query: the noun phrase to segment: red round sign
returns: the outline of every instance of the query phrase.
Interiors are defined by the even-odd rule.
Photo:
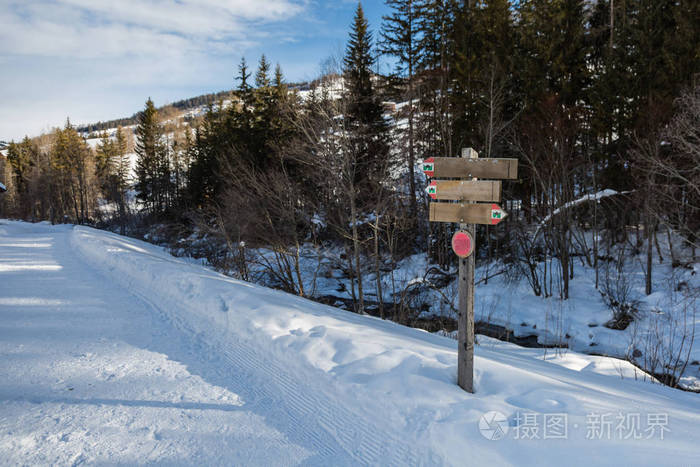
[[[452,248],[456,255],[462,258],[466,258],[472,253],[474,244],[471,236],[468,232],[464,231],[457,231],[452,238]]]

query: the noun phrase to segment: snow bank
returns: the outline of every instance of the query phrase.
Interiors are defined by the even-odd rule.
[[[296,364],[300,356],[305,365],[345,381],[354,382],[365,379],[371,374],[388,373],[415,357],[436,370],[447,370],[453,366],[454,342],[420,331],[402,327],[390,322],[362,316],[319,304],[285,293],[230,278],[169,255],[160,248],[146,243],[83,227],[76,227],[72,239],[73,246],[86,260],[103,269],[121,283],[151,302],[168,305],[163,311],[189,328],[226,342],[234,338],[257,347],[262,346],[290,365]],[[448,370],[440,378],[451,387],[454,378]],[[377,378],[371,385],[380,385]],[[363,363],[370,356],[374,358]]]
[[[528,350],[483,338],[476,352],[475,395],[467,394],[456,386],[456,341],[314,303],[291,295],[238,281],[170,256],[161,249],[142,242],[78,226],[70,236],[74,249],[97,269],[147,300],[176,324],[198,335],[223,354],[237,348],[269,359],[271,366],[294,376],[344,409],[330,413],[334,418],[358,417],[367,423],[336,435],[344,449],[364,451],[366,463],[396,463],[465,465],[538,465],[564,462],[568,465],[639,464],[694,464],[699,454],[700,396],[634,380],[634,368],[613,360],[570,353],[543,355],[541,350]],[[401,458],[371,457],[370,438],[380,439],[377,451],[400,442],[414,446]],[[547,420],[564,419],[565,436],[546,439]]]

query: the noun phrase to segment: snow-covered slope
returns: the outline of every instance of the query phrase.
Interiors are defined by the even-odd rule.
[[[635,368],[616,360],[570,353],[562,354],[522,348],[484,338],[476,350],[476,395],[467,394],[456,386],[456,341],[368,317],[364,317],[226,277],[169,255],[153,245],[84,227],[35,225],[3,221],[0,226],[0,424],[0,458],[9,463],[133,463],[259,465],[537,465],[559,463],[570,465],[692,465],[700,455],[700,396],[633,379]]]

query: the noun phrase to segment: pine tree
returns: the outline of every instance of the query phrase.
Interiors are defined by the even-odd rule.
[[[387,173],[389,152],[387,136],[388,128],[383,116],[383,109],[372,83],[372,66],[374,62],[371,49],[372,45],[372,37],[361,4],[358,3],[344,59],[344,76],[346,89],[342,101],[345,139],[340,170],[344,179],[341,182],[347,192],[347,206],[339,206],[340,211],[349,210],[343,222],[351,226],[352,254],[350,265],[355,274],[351,279],[353,295],[355,298],[355,280],[357,280],[358,300],[358,312],[364,313],[364,305],[360,256],[360,235],[357,223],[361,212],[375,211],[381,196],[382,182]]]
[[[100,187],[104,196],[110,198],[113,194],[111,177],[114,172],[114,168],[117,156],[116,151],[116,146],[104,130],[101,135],[100,140],[96,149],[96,173]]]
[[[344,59],[344,74],[347,91],[348,110],[347,115],[351,120],[366,124],[374,125],[382,120],[382,108],[374,89],[372,81],[372,67],[375,62],[371,52],[372,42],[372,35],[368,28],[368,23],[364,15],[361,3],[358,3],[351,32]]]
[[[415,87],[415,77],[418,64],[420,60],[418,17],[418,0],[386,0],[386,5],[392,9],[391,14],[383,17],[380,48],[382,53],[395,57],[397,61],[395,75],[406,80],[406,91],[404,97],[409,100],[407,141],[408,147],[406,160],[410,194],[410,209],[413,219],[417,218],[417,203],[415,177],[414,169],[416,160],[415,135],[415,111],[414,107]]]
[[[242,58],[238,68],[239,72],[236,78],[239,83],[237,90],[238,97],[240,98],[245,111],[247,107],[253,105],[253,96],[251,87],[248,81],[251,75],[248,71],[248,66],[245,57]]]
[[[0,189],[0,209],[0,217],[7,218],[5,217],[10,217],[11,210],[16,198],[16,194],[14,189],[11,165],[4,157],[0,157],[0,181],[4,186],[4,190]]]
[[[270,69],[270,65],[263,53],[260,59],[255,79],[257,87],[254,92],[255,97],[253,139],[250,143],[250,148],[255,154],[254,159],[256,168],[263,171],[269,167],[274,154],[273,141],[275,138],[275,131],[276,121],[279,117],[279,112],[275,96],[275,90],[272,85],[269,75]]]
[[[372,67],[375,62],[372,52],[372,35],[368,28],[368,23],[364,15],[361,3],[358,4],[344,59],[344,75],[346,88],[345,99],[348,107],[345,117],[353,124],[369,126],[375,132],[380,133],[386,130],[386,124],[383,117],[383,108],[373,85],[372,76]]]
[[[36,164],[39,151],[38,147],[26,136],[20,143],[11,142],[8,147],[8,153],[7,157],[14,175],[13,179],[17,198],[16,205],[16,209],[18,217],[23,218],[27,218],[31,215],[32,207],[32,203],[30,199],[30,181],[33,169]]]
[[[113,168],[113,172],[116,178],[120,192],[125,192],[127,188],[130,175],[130,163],[128,155],[128,144],[126,135],[122,127],[120,125],[116,130],[114,143],[116,159]]]
[[[697,85],[700,71],[700,36],[700,28],[697,20],[700,16],[700,2],[693,0],[679,0],[673,9],[675,24],[674,30],[669,40],[669,48],[675,53],[671,64],[673,75],[672,83],[676,83],[681,88],[686,88],[685,92]]]
[[[275,68],[274,79],[273,84],[275,91],[276,95],[276,99],[281,102],[287,98],[288,88],[284,80],[284,76],[280,64],[278,63]]]
[[[194,129],[194,137],[188,146],[188,158],[190,162],[187,173],[187,198],[188,204],[191,208],[198,209],[202,208],[210,202],[214,194],[216,183],[213,172],[213,162],[209,160],[210,152],[206,140],[206,127],[213,109],[210,107],[204,118],[204,123]]]
[[[114,144],[115,152],[115,161],[113,167],[112,178],[114,181],[115,192],[119,215],[120,231],[122,235],[126,234],[127,193],[130,174],[130,162],[127,154],[128,148],[127,138],[122,127],[120,125],[116,131]]]
[[[136,146],[135,151],[137,155],[136,168],[136,184],[137,198],[143,202],[147,210],[152,214],[162,214],[167,209],[170,178],[170,172],[167,148],[163,142],[162,129],[158,121],[157,111],[150,97],[146,103],[145,108],[138,117],[138,124],[135,131],[136,137]]]
[[[533,0],[520,3],[518,31],[519,65],[518,85],[521,90],[523,110],[518,121],[517,135],[519,154],[526,162],[523,172],[524,186],[531,191],[523,194],[526,200],[539,199],[538,215],[545,216],[574,199],[583,185],[589,160],[583,130],[586,124],[590,87],[590,73],[587,60],[591,51],[587,35],[587,18],[582,0]],[[567,299],[574,265],[571,255],[571,240],[573,223],[572,212],[566,209],[553,219],[545,234],[552,249],[546,253],[558,258],[559,295],[563,299]],[[546,297],[554,292],[545,288]]]
[[[95,172],[95,164],[93,152],[87,145],[85,141],[72,126],[68,120],[63,130],[57,129],[54,134],[54,140],[51,150],[51,178],[54,194],[51,198],[53,213],[65,216],[71,213],[74,220],[79,223],[85,223],[94,212],[97,199],[97,190]]]
[[[234,146],[237,155],[228,154],[227,160],[234,166],[239,163],[255,164],[257,159],[253,148],[253,143],[256,139],[255,130],[255,109],[256,105],[255,94],[253,90],[248,83],[250,76],[245,58],[243,58],[239,66],[239,74],[238,78],[239,84],[237,93],[241,101],[241,106],[232,106],[228,115],[229,121],[226,125],[226,131],[230,133],[228,137]]]
[[[458,147],[479,147],[484,156],[489,157],[497,151],[504,149],[502,132],[517,110],[515,104],[514,68],[513,62],[515,35],[512,13],[512,3],[508,0],[464,2],[455,17],[455,51],[454,86],[455,142]]]
[[[643,207],[642,217],[646,239],[646,261],[645,274],[647,295],[652,293],[652,252],[660,220],[664,216],[658,214],[663,193],[658,189],[665,184],[662,176],[657,170],[645,170],[645,160],[657,158],[664,150],[665,138],[663,130],[672,117],[673,102],[680,92],[681,83],[688,83],[693,78],[676,75],[676,62],[683,63],[684,48],[679,48],[675,38],[677,28],[675,10],[679,9],[679,2],[672,0],[631,0],[633,20],[625,28],[629,42],[630,67],[633,77],[629,84],[632,122],[630,137],[626,142],[639,203]]]
[[[290,96],[281,66],[278,63],[275,68],[273,79],[271,83],[271,108],[269,113],[270,123],[270,137],[267,144],[272,152],[279,153],[280,148],[287,144],[294,136],[294,128],[291,120],[294,116],[293,107],[295,103]]]
[[[269,75],[270,69],[270,65],[266,58],[267,57],[263,54],[260,59],[257,72],[255,76],[255,81],[256,87],[261,88],[266,88],[270,86],[270,80]]]
[[[454,152],[452,145],[453,134],[450,89],[453,71],[454,51],[454,28],[456,4],[455,0],[425,0],[419,4],[418,26],[420,37],[419,46],[421,59],[418,65],[422,77],[423,89],[421,89],[421,129],[428,153],[445,156],[452,156]]]
[[[532,104],[538,100],[555,95],[564,106],[572,106],[585,97],[590,79],[586,61],[590,51],[586,38],[586,19],[583,0],[530,0],[521,3],[519,29],[520,33],[519,44],[521,48],[519,55],[523,58],[519,64],[521,71],[526,72],[522,79],[529,96],[528,104]]]
[[[374,63],[372,52],[372,36],[360,2],[358,3],[344,59],[344,74],[346,91],[343,97],[345,108],[344,114],[354,147],[355,181],[357,185],[368,182],[377,186],[385,169],[389,155],[388,140],[388,126],[383,116],[383,108],[373,85],[371,69]],[[374,190],[368,189],[368,193]]]

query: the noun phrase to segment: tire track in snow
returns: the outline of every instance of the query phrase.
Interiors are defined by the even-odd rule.
[[[368,419],[372,418],[370,414],[361,415],[350,409],[339,404],[337,399],[319,393],[319,388],[302,383],[299,379],[292,376],[276,362],[258,353],[240,341],[231,349],[227,332],[206,341],[202,334],[194,332],[180,313],[188,313],[177,304],[169,301],[167,309],[179,309],[179,313],[166,312],[164,307],[158,305],[139,291],[133,290],[133,294],[164,319],[171,322],[177,329],[188,336],[199,354],[216,355],[210,361],[220,363],[216,365],[218,375],[235,392],[241,396],[249,409],[258,414],[264,414],[271,424],[304,447],[311,447],[317,452],[308,462],[313,465],[379,465],[396,466],[421,464],[421,457],[415,447],[396,437],[390,431],[381,430]],[[239,379],[231,378],[231,374],[244,377]],[[319,373],[318,377],[325,377]]]
[[[219,381],[241,396],[250,410],[262,416],[273,426],[288,436],[290,440],[314,451],[314,456],[304,462],[313,465],[406,465],[441,464],[441,459],[417,447],[415,442],[400,439],[392,433],[390,425],[371,413],[362,413],[362,401],[358,400],[355,408],[343,405],[340,399],[302,381],[303,375],[294,375],[266,355],[262,355],[226,331],[213,335],[204,335],[195,331],[188,319],[194,319],[176,298],[160,295],[158,305],[148,296],[143,284],[126,276],[99,268],[82,253],[78,256],[100,274],[113,276],[131,294],[141,301],[156,314],[187,336],[191,346],[190,351],[199,360],[203,359],[216,364],[206,366],[210,370],[214,367]],[[319,371],[311,377],[326,380],[328,389],[333,389],[335,381]],[[231,346],[232,341],[238,345]]]
[[[149,350],[163,353],[170,359],[180,362],[189,368],[192,374],[197,375],[212,384],[229,388],[234,387],[241,396],[248,398],[248,389],[255,387],[247,384],[230,385],[232,375],[236,375],[236,369],[226,365],[215,364],[222,361],[213,347],[205,343],[201,335],[191,330],[183,320],[177,319],[177,313],[167,313],[164,307],[159,306],[140,291],[136,284],[130,282],[128,277],[120,277],[112,271],[100,267],[85,257],[83,251],[72,249],[69,234],[56,234],[55,239],[57,243],[63,242],[64,246],[56,251],[61,257],[61,263],[82,281],[89,277],[100,276],[108,281],[119,293],[130,297],[142,313],[146,313],[148,317],[146,325],[150,327],[150,337],[154,345],[148,345]],[[267,450],[273,452],[284,452],[287,447],[293,443],[310,451],[311,443],[289,437],[284,442],[285,432],[279,429],[282,439],[267,439]],[[265,419],[270,427],[275,427],[264,413],[251,404],[247,404],[243,409],[255,416]],[[219,459],[214,464],[227,465],[231,462],[225,458],[226,453],[223,451],[212,456]],[[199,403],[193,402],[191,408],[183,408],[184,417],[193,418],[187,411],[198,410]],[[279,459],[279,465],[290,465],[290,459]],[[63,254],[63,251],[75,251],[77,255]],[[159,459],[146,456],[147,463]],[[268,460],[268,454],[261,453],[261,459]],[[196,442],[190,446],[196,453]],[[330,457],[325,460],[327,466],[331,463]],[[260,397],[251,394],[251,400]],[[163,449],[157,445],[154,449]],[[60,404],[60,400],[53,401]]]

